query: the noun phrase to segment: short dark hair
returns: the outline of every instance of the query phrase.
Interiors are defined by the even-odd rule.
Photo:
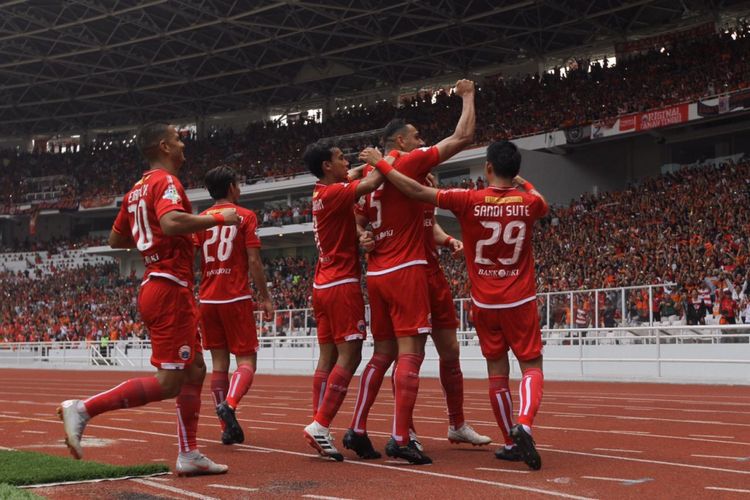
[[[137,133],[136,144],[139,150],[145,159],[150,160],[155,159],[158,145],[160,141],[167,138],[168,131],[170,124],[163,122],[151,122],[142,126]]]
[[[395,118],[386,125],[383,131],[382,138],[382,145],[385,146],[394,140],[394,136],[406,128],[407,122],[403,119],[399,118]]]
[[[327,141],[318,141],[307,146],[303,155],[303,161],[309,171],[319,179],[324,178],[323,162],[332,160],[332,151],[335,146],[331,143]]]
[[[212,199],[217,200],[225,198],[228,196],[230,186],[237,182],[237,175],[234,169],[228,166],[218,166],[208,171],[204,178],[205,185]]]
[[[521,155],[516,145],[509,141],[505,140],[501,140],[492,143],[488,146],[486,154],[486,159],[492,166],[493,171],[496,176],[504,178],[511,179],[519,174],[521,163]]]

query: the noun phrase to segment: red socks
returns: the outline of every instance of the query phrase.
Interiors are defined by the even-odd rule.
[[[534,418],[539,408],[542,399],[544,378],[542,370],[538,368],[531,368],[523,371],[523,377],[520,384],[520,402],[518,423],[527,426],[531,429]]]
[[[218,372],[214,371],[211,375],[210,387],[215,406],[218,405],[226,399],[229,387],[229,383],[228,372]]]
[[[326,388],[326,382],[330,372],[321,370],[316,370],[313,379],[313,397],[312,401],[313,405],[313,418],[315,418],[319,407],[322,403]]]
[[[240,401],[249,389],[253,381],[254,373],[255,373],[252,367],[247,365],[242,365],[237,368],[232,377],[226,398],[228,404],[232,409],[236,409]]]
[[[409,429],[412,416],[417,397],[419,386],[419,372],[424,356],[416,354],[403,354],[398,356],[398,363],[395,372],[394,380],[395,384],[395,408],[393,434],[394,438],[400,446],[406,445],[409,441]]]
[[[513,406],[508,377],[504,376],[489,376],[489,397],[495,418],[503,436],[506,445],[512,446],[514,443],[510,436],[510,430],[513,425]]]
[[[353,374],[339,365],[335,365],[329,376],[326,384],[327,386],[323,400],[319,407],[314,420],[324,427],[329,427],[332,420],[338,411],[344,400]]]
[[[178,426],[178,440],[180,452],[188,452],[197,448],[197,436],[198,422],[201,404],[201,396],[202,384],[188,383],[186,382],[182,387],[181,391],[177,397],[176,402]]]
[[[154,376],[132,379],[128,380],[109,390],[93,396],[83,402],[89,417],[93,417],[99,414],[117,409],[138,407],[152,402],[162,400],[162,390],[158,381]]]
[[[455,429],[459,428],[464,425],[463,402],[463,375],[461,370],[460,361],[457,359],[453,361],[440,361],[440,379],[446,400],[450,425]]]
[[[350,426],[357,434],[365,434],[368,415],[381,386],[385,374],[392,362],[391,358],[382,354],[374,353],[372,357],[364,369],[361,375],[359,388],[352,421]]]

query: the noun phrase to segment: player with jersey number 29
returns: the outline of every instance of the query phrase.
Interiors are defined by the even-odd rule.
[[[209,215],[230,208],[236,210],[242,222],[237,226],[214,227],[194,235],[196,246],[202,251],[201,266],[202,276],[199,293],[200,305],[200,321],[203,337],[203,347],[211,351],[212,363],[211,389],[222,429],[221,441],[225,444],[243,443],[245,434],[235,416],[237,406],[252,384],[257,365],[258,342],[253,304],[248,275],[252,276],[266,320],[271,320],[274,310],[268,291],[260,254],[260,241],[257,235],[257,216],[250,210],[237,205],[240,195],[236,172],[228,166],[220,166],[209,170],[205,176],[205,184],[215,204],[201,214]],[[237,367],[230,381],[228,375],[231,353],[236,357]]]
[[[201,401],[201,390],[206,371],[198,335],[196,306],[193,295],[193,245],[190,234],[217,226],[236,226],[240,221],[235,209],[229,208],[210,215],[195,215],[177,175],[184,160],[184,146],[176,129],[167,123],[148,123],[138,131],[136,143],[150,167],[125,196],[109,237],[111,248],[137,248],[143,257],[145,265],[144,279],[138,296],[138,309],[151,337],[152,351],[151,363],[158,369],[155,376],[130,379],[111,389],[84,400],[66,400],[58,409],[58,414],[63,421],[67,445],[76,460],[82,457],[81,437],[89,419],[99,414],[118,409],[136,407],[176,396],[179,453],[175,469],[178,475],[216,474],[225,473],[229,467],[215,463],[200,453],[197,447],[197,432]]]
[[[371,193],[383,183],[384,177],[376,170],[362,180],[347,182],[349,164],[340,148],[332,144],[319,142],[307,146],[303,157],[305,165],[318,179],[313,192],[313,227],[318,256],[313,287],[313,307],[316,320],[320,355],[313,380],[313,422],[304,428],[304,435],[311,446],[324,456],[343,462],[343,455],[336,449],[329,431],[330,424],[343,402],[351,379],[361,360],[362,343],[366,335],[364,302],[361,289],[359,247],[354,211],[355,204],[361,196]]]
[[[522,460],[532,469],[541,469],[541,460],[531,435],[533,421],[541,402],[543,386],[541,334],[537,308],[532,243],[533,223],[547,213],[548,206],[544,198],[531,184],[520,177],[521,154],[513,143],[501,140],[488,146],[485,172],[490,187],[479,191],[457,189],[441,190],[425,186],[398,172],[373,149],[365,150],[361,155],[388,177],[388,181],[411,198],[451,210],[460,222],[471,288],[474,318],[483,354],[487,362],[489,381],[489,397],[496,419],[507,444],[496,452],[496,458],[515,461]],[[512,399],[509,392],[508,379],[510,369],[507,353],[509,348],[513,350],[523,373],[520,389],[520,405],[517,425],[512,425]]]

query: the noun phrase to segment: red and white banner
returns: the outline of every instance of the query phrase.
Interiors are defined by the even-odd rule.
[[[638,114],[627,115],[620,118],[619,125],[620,132],[633,131],[644,131],[682,123],[689,121],[689,104],[686,103]]]

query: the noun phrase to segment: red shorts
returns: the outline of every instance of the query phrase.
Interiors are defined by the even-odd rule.
[[[480,308],[475,305],[472,306],[473,317],[480,343],[482,353],[486,359],[495,360],[505,355],[510,347],[518,360],[529,361],[541,356],[542,350],[541,331],[540,327],[536,300],[532,300],[524,304],[510,308],[494,309]]]
[[[368,276],[367,281],[371,310],[371,330],[375,341],[379,341],[431,333],[432,329],[429,292],[425,265],[414,265],[382,275]]]
[[[312,301],[317,327],[318,340],[320,344],[334,343],[338,344],[349,341],[358,340],[364,340],[366,336],[365,309],[360,283],[347,283],[327,288],[313,288]]]
[[[432,318],[432,327],[436,330],[454,330],[458,328],[458,322],[450,286],[445,277],[440,267],[428,269],[427,274],[429,290],[429,295]]]
[[[159,369],[183,369],[192,362],[196,353],[202,353],[197,325],[197,309],[191,289],[177,284],[167,279],[152,277],[140,288],[138,300],[139,311],[150,336],[152,349],[151,364]]]
[[[246,299],[233,302],[216,304],[210,303],[201,303],[199,307],[201,328],[203,336],[203,347],[208,350],[215,349],[225,349],[237,356],[246,356],[256,353],[259,349],[256,327],[256,320],[252,300]]]

